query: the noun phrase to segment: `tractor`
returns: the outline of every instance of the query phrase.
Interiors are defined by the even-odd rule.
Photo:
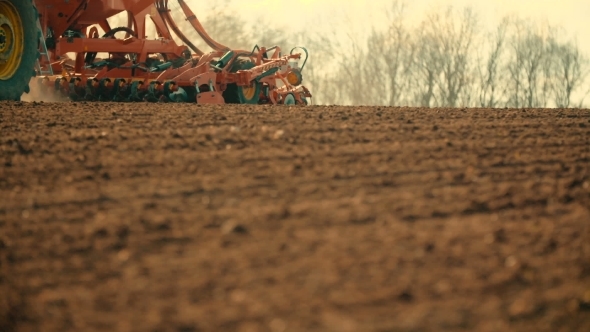
[[[194,44],[175,22],[167,0],[0,0],[0,100],[18,100],[32,89],[41,94],[57,100],[127,102],[183,102],[203,104],[268,104],[307,105],[312,95],[303,84],[302,72],[309,56],[306,48],[296,47],[285,53],[279,46],[266,47],[254,46],[252,50],[233,49],[214,40],[206,31],[185,0],[177,0],[177,8],[212,51],[205,52]],[[116,15],[127,16],[127,24],[123,26],[111,26],[108,19]],[[152,22],[157,34],[156,38],[147,38],[147,20]]]

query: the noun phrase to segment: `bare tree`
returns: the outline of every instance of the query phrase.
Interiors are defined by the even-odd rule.
[[[295,39],[298,45],[303,46],[309,50],[309,58],[303,70],[303,84],[311,90],[313,96],[312,100],[314,104],[339,104],[338,96],[340,88],[336,83],[338,79],[331,74],[336,71],[340,65],[334,66],[334,61],[332,54],[333,43],[330,37],[321,32],[312,34],[299,34],[300,37]]]
[[[572,104],[572,94],[576,92],[582,85],[585,81],[588,74],[588,58],[581,53],[577,45],[572,43],[559,44],[556,40],[552,40],[550,45],[552,57],[552,76],[553,80],[552,89],[556,106],[566,108]]]
[[[369,95],[373,86],[367,84],[365,77],[365,68],[368,55],[366,48],[359,33],[353,29],[354,23],[350,17],[347,17],[345,24],[348,28],[344,31],[340,31],[344,38],[340,37],[336,31],[332,31],[328,38],[331,47],[329,52],[330,64],[324,68],[329,72],[331,83],[336,89],[333,97],[338,104],[351,105],[371,104]]]
[[[413,68],[414,74],[411,78],[412,98],[413,104],[418,106],[429,107],[438,106],[435,91],[438,79],[440,75],[440,66],[437,62],[439,59],[436,53],[436,46],[434,40],[429,35],[418,35],[419,37],[416,43],[417,47],[413,63]]]
[[[365,81],[368,85],[372,87],[373,95],[371,99],[373,103],[381,105],[399,105],[410,102],[407,97],[409,86],[409,77],[412,68],[413,56],[415,49],[409,29],[407,28],[404,20],[406,4],[400,1],[394,1],[389,10],[386,11],[387,18],[390,23],[386,30],[381,32],[374,29],[368,39],[367,46],[368,49],[367,64],[364,69]]]
[[[465,94],[474,78],[472,58],[474,53],[472,48],[477,32],[477,23],[476,16],[471,8],[465,8],[460,14],[452,7],[448,7],[443,11],[436,10],[430,13],[419,27],[418,47],[415,58],[415,65],[419,76],[415,81],[415,86],[418,90],[415,94],[421,106],[443,106],[456,107],[462,100],[467,103],[471,97]]]
[[[543,26],[535,25],[533,22],[516,19],[510,25],[512,33],[510,40],[511,59],[507,66],[507,69],[510,75],[510,82],[512,89],[507,101],[508,106],[519,107],[544,107],[548,105],[547,94],[550,87],[549,77],[548,77],[550,62],[550,53],[549,44],[551,27],[547,26]]]
[[[478,104],[482,107],[498,107],[501,101],[502,96],[505,91],[502,87],[502,75],[503,55],[505,54],[507,30],[506,19],[500,23],[495,32],[490,37],[489,42],[484,41],[483,49],[479,53],[478,64],[477,68],[479,81],[478,94]],[[482,52],[487,52],[484,59]]]

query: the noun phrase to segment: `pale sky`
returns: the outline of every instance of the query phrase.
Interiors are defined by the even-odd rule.
[[[386,26],[388,22],[385,18],[384,9],[391,5],[395,0],[232,0],[228,9],[235,11],[239,18],[251,23],[259,22],[259,17],[288,31],[316,32],[351,29],[356,32],[369,31],[374,27]],[[590,0],[406,0],[407,24],[419,23],[430,10],[451,5],[458,8],[469,6],[475,9],[483,29],[491,31],[505,15],[514,14],[522,18],[532,18],[537,21],[544,22],[563,27],[569,36],[576,38],[579,46],[585,54],[590,55]],[[185,0],[199,18],[203,19],[211,12],[210,7],[225,8],[224,1]],[[177,7],[176,0],[170,0],[171,8]],[[348,22],[352,21],[352,27]],[[224,43],[223,39],[218,41]]]
[[[384,8],[391,4],[393,0],[234,0],[233,8],[245,19],[252,20],[259,15],[268,20],[288,29],[290,25],[298,30],[302,24],[307,29],[327,29],[344,24],[346,17],[355,18],[355,29],[363,29],[386,24],[382,14]],[[419,21],[429,9],[450,5],[457,7],[472,6],[480,16],[482,25],[491,27],[507,14],[516,14],[523,18],[529,17],[539,20],[546,20],[551,24],[563,26],[569,34],[577,37],[580,47],[590,56],[590,0],[414,0],[408,0],[408,15],[409,21]],[[192,7],[202,8],[203,13],[196,9],[197,16],[206,15],[206,7],[201,7],[205,1],[195,0],[188,0]]]

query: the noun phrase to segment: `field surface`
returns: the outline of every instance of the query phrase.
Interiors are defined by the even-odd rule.
[[[0,331],[136,331],[141,332],[254,331],[590,331],[590,112],[586,110],[539,110],[429,109],[310,106],[305,108],[234,106],[225,107],[167,104],[0,103]]]

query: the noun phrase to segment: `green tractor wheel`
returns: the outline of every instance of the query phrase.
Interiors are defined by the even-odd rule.
[[[293,94],[291,93],[290,93],[286,95],[283,102],[284,105],[296,105],[296,100]]]
[[[39,56],[38,46],[39,34],[37,27],[38,14],[36,9],[31,0],[0,0],[0,100],[20,100],[21,95],[25,92],[29,93],[29,84],[30,80],[35,74],[34,68]]]
[[[236,84],[228,84],[226,89],[223,93],[223,96],[226,103],[237,104],[258,104],[260,96],[261,87],[260,83],[252,82],[251,86],[239,86]],[[239,70],[246,70],[250,69],[254,67],[254,63],[249,60],[236,59],[229,72],[235,73]]]

